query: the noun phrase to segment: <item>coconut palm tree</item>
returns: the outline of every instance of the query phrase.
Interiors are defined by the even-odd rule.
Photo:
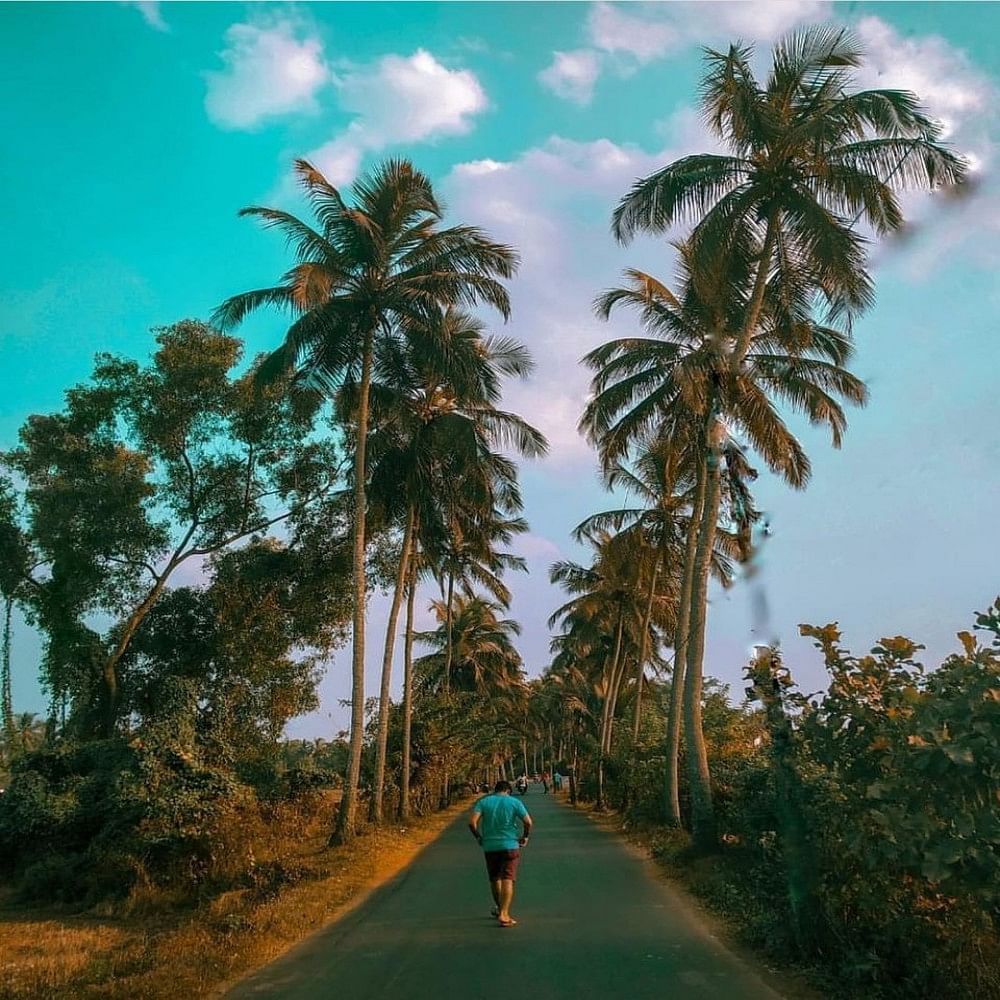
[[[447,309],[436,319],[447,328],[442,334],[451,344],[449,373],[415,356],[401,357],[386,381],[372,384],[372,435],[370,440],[371,506],[390,518],[395,514],[403,523],[403,539],[384,646],[377,735],[376,767],[372,814],[374,821],[381,822],[393,653],[398,617],[407,583],[411,553],[419,536],[426,539],[430,526],[443,520],[440,498],[455,490],[464,505],[491,507],[498,492],[521,503],[516,485],[502,482],[503,476],[515,471],[506,461],[498,469],[494,448],[502,446],[533,456],[545,454],[545,437],[516,415],[497,409],[501,377],[525,377],[533,367],[527,351],[512,339],[483,337],[483,323],[455,309]]]
[[[612,748],[615,713],[629,661],[640,656],[639,649],[648,648],[648,640],[639,634],[640,622],[649,627],[642,610],[646,603],[647,588],[643,578],[653,569],[648,548],[640,538],[631,533],[614,536],[601,533],[588,538],[596,553],[592,565],[585,566],[569,561],[556,562],[550,569],[550,580],[568,592],[570,599],[554,612],[549,620],[550,628],[560,624],[563,629],[562,649],[580,659],[600,664],[599,686],[602,705],[599,739],[598,770],[598,809],[604,806],[604,762]]]
[[[11,679],[11,649],[13,600],[10,596],[4,600],[2,641],[0,639],[0,724],[2,724],[4,743],[9,747],[11,746],[14,727],[14,718],[12,702]]]
[[[604,471],[607,488],[625,491],[627,505],[593,514],[576,527],[574,535],[580,541],[590,532],[612,529],[623,533],[638,532],[656,552],[646,602],[645,614],[640,633],[645,638],[650,635],[650,625],[657,588],[669,596],[671,644],[681,648],[681,657],[674,657],[667,736],[667,788],[668,816],[679,825],[678,763],[681,699],[685,670],[684,640],[678,639],[680,593],[684,569],[692,560],[685,557],[686,541],[695,538],[699,518],[693,512],[698,453],[682,427],[674,427],[670,438],[657,439],[640,452],[630,467],[618,461]],[[733,558],[741,555],[740,539],[724,528],[717,533],[710,570],[723,587],[730,584],[733,574]],[[727,464],[727,495],[741,496],[743,518],[752,520],[756,512],[732,479],[740,464],[734,460]],[[633,738],[638,739],[641,708],[641,681],[648,652],[643,644],[638,661],[637,696],[634,703]],[[734,440],[727,443],[727,452],[739,448]],[[742,469],[745,478],[749,478],[752,470]]]
[[[346,382],[357,382],[357,404],[351,416],[354,453],[354,502],[352,700],[350,757],[334,840],[344,840],[354,834],[364,724],[366,496],[367,476],[366,451],[372,371],[385,354],[398,354],[402,344],[427,355],[447,356],[449,345],[439,337],[439,327],[427,320],[446,306],[485,302],[507,317],[510,301],[502,280],[512,277],[518,258],[512,248],[493,242],[474,226],[441,227],[443,213],[428,179],[405,160],[388,160],[354,183],[351,203],[314,166],[300,159],[295,168],[318,225],[314,227],[284,211],[256,206],[242,211],[284,234],[296,258],[278,285],[233,296],[218,308],[213,321],[228,330],[260,307],[280,307],[295,316],[282,344],[262,367],[263,379],[294,369],[306,386],[333,394]]]
[[[518,622],[502,616],[506,609],[501,604],[478,595],[470,596],[460,594],[455,597],[453,611],[453,652],[452,675],[447,681],[455,691],[478,694],[497,704],[507,701],[513,693],[521,693],[525,683],[521,658],[513,642],[521,630]],[[446,686],[447,609],[442,601],[434,601],[431,605],[440,624],[436,630],[416,634],[417,640],[433,648],[432,652],[416,661],[422,692],[433,695],[445,694]]]
[[[789,321],[810,313],[814,296],[819,295],[835,318],[856,315],[872,301],[872,283],[866,268],[866,238],[856,227],[860,220],[878,236],[897,230],[904,222],[897,194],[902,189],[931,189],[962,183],[968,165],[941,142],[942,126],[928,117],[914,93],[891,90],[853,90],[852,72],[864,61],[859,47],[846,29],[823,25],[792,33],[773,48],[771,72],[762,84],[752,71],[753,48],[734,44],[726,53],[705,50],[706,71],[700,86],[703,118],[729,151],[725,154],[697,154],[680,159],[637,181],[613,213],[612,227],[617,240],[626,243],[639,231],[658,234],[679,223],[694,222],[691,238],[693,271],[700,276],[750,273],[740,324],[724,331],[731,337],[725,353],[734,372],[743,364],[759,326],[768,287],[778,290],[770,308],[781,308]]]
[[[691,244],[679,244],[679,294],[645,272],[628,271],[628,282],[598,299],[598,313],[606,317],[620,304],[636,311],[646,336],[616,339],[592,351],[584,360],[595,370],[593,396],[580,423],[599,447],[607,468],[631,448],[653,439],[678,439],[683,449],[695,448],[697,472],[684,563],[675,653],[674,685],[683,675],[686,735],[692,787],[692,819],[699,842],[706,846],[714,840],[709,772],[701,725],[701,695],[707,591],[728,467],[732,483],[748,478],[745,462],[727,443],[736,433],[746,438],[771,469],[794,487],[803,488],[811,471],[808,458],[778,412],[778,401],[805,412],[813,423],[830,426],[834,445],[838,447],[847,421],[837,396],[860,405],[868,398],[863,384],[843,367],[853,351],[848,335],[800,315],[793,321],[777,303],[778,290],[770,285],[752,349],[737,372],[729,366],[729,337],[718,332],[736,329],[746,308],[745,275],[732,287],[717,273],[708,284],[695,275]]]

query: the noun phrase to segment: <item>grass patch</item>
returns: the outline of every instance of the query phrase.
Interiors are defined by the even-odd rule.
[[[332,921],[367,891],[395,875],[465,807],[463,802],[441,813],[368,832],[344,847],[327,848],[328,812],[321,810],[290,844],[283,842],[277,828],[263,841],[250,884],[195,901],[140,882],[124,901],[83,912],[19,906],[10,892],[0,895],[0,1000],[189,1000],[193,997],[218,997],[237,979],[277,958],[301,939]]]

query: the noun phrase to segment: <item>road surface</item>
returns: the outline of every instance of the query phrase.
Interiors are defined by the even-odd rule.
[[[616,837],[533,786],[524,800],[536,823],[532,838],[523,853],[513,910],[520,924],[504,930],[488,916],[492,903],[481,853],[466,828],[466,815],[455,822],[406,869],[345,918],[323,930],[238,985],[227,996],[229,1000],[508,1000],[512,997],[563,1000],[618,998],[635,1000],[780,1000],[779,995],[707,932],[678,894],[653,876],[649,867]]]

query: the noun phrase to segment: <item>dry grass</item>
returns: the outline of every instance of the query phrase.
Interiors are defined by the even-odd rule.
[[[225,892],[197,906],[150,887],[138,887],[121,906],[80,914],[21,909],[0,895],[0,1000],[172,1000],[219,997],[234,980],[278,957],[301,939],[345,913],[370,890],[395,875],[466,806],[462,805],[415,822],[408,828],[392,826],[362,836],[345,848],[325,848],[326,824],[321,822],[285,850],[276,836],[259,857],[279,857],[295,870],[296,883]]]

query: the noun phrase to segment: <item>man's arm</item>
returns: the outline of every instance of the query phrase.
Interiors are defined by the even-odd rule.
[[[522,817],[523,831],[522,836],[519,840],[519,844],[523,846],[527,843],[533,826],[533,822],[529,814],[525,811]]]
[[[475,808],[471,814],[468,825],[470,830],[477,841],[481,843],[482,839],[479,829],[480,820],[482,815],[478,808]]]

